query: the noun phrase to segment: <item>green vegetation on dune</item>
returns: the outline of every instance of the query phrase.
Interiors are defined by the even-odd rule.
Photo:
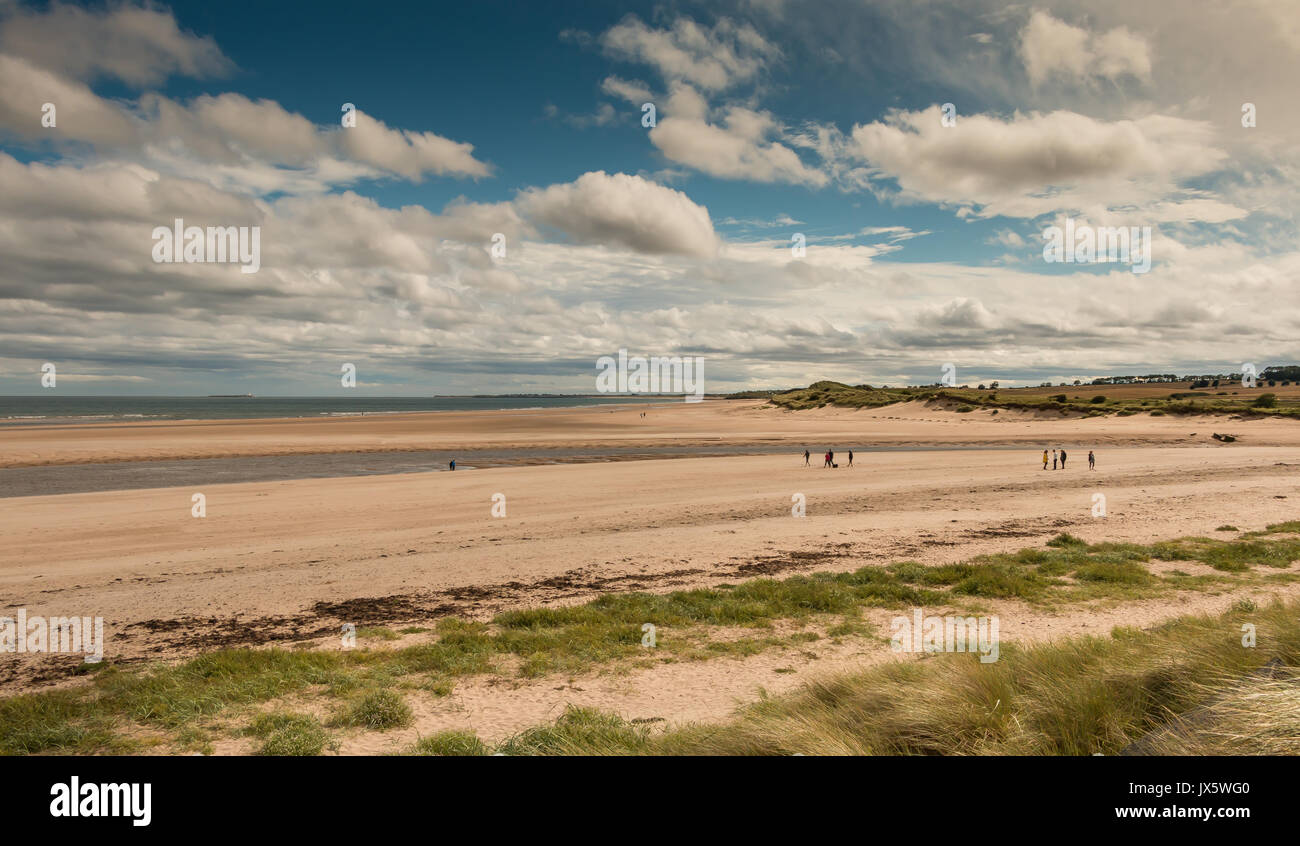
[[[1213,395],[1203,392],[1172,392],[1164,396],[1141,396],[1116,388],[1109,394],[1083,394],[1084,389],[1097,386],[1073,387],[1074,394],[1051,393],[1049,389],[1019,388],[983,389],[934,387],[878,388],[867,385],[852,386],[832,381],[819,381],[806,388],[777,392],[751,392],[779,407],[795,411],[829,406],[844,408],[876,408],[909,401],[937,402],[963,414],[979,409],[1017,410],[1093,417],[1110,414],[1125,416],[1146,412],[1152,415],[1231,414],[1247,417],[1279,417],[1300,418],[1300,400],[1294,397],[1283,402],[1275,393],[1230,396],[1223,392]]]
[[[986,600],[1016,600],[1042,606],[1099,600],[1131,600],[1187,589],[1212,589],[1247,579],[1265,583],[1300,577],[1294,572],[1252,573],[1253,568],[1286,568],[1300,556],[1300,522],[1288,522],[1230,539],[1188,538],[1149,544],[1089,543],[1062,533],[1044,547],[987,555],[937,567],[906,561],[843,572],[821,572],[660,594],[638,593],[608,594],[579,605],[503,612],[487,623],[445,617],[434,624],[436,639],[411,645],[336,651],[245,649],[215,651],[177,664],[97,665],[86,685],[0,699],[0,754],[126,752],[138,747],[142,736],[205,748],[207,735],[244,725],[268,702],[299,696],[322,697],[338,702],[326,728],[380,730],[410,723],[407,695],[447,696],[458,678],[491,673],[527,678],[586,672],[599,667],[621,670],[666,662],[746,655],[813,640],[871,633],[861,614],[868,608],[969,607]],[[266,754],[306,754],[329,739],[327,729],[292,720],[283,724],[253,723]],[[1177,570],[1158,575],[1147,566],[1151,561],[1197,561],[1219,572],[1195,577]],[[656,649],[642,647],[644,623],[657,626]]]
[[[877,389],[867,385],[852,386],[830,381],[822,381],[813,384],[808,388],[773,394],[769,400],[773,404],[793,410],[821,407],[827,405],[851,408],[872,408],[915,399],[911,389]]]
[[[273,756],[315,756],[321,754],[329,742],[329,735],[315,718],[305,715],[281,712],[256,715],[246,733],[264,740],[257,754]]]
[[[375,689],[365,693],[340,711],[333,722],[337,725],[350,726],[374,730],[383,730],[408,725],[412,719],[412,710],[401,695],[394,691],[385,689]]]
[[[890,755],[907,754],[976,755],[1076,755],[1132,753],[1181,754],[1298,754],[1300,743],[1300,603],[1276,603],[1269,608],[1181,618],[1148,632],[1118,628],[1108,637],[1080,637],[1026,648],[1004,645],[998,662],[982,663],[972,654],[939,654],[920,660],[897,662],[808,684],[793,694],[761,700],[722,724],[690,724],[659,732],[592,709],[571,709],[553,723],[527,730],[500,744],[496,751],[516,755]],[[1255,625],[1257,645],[1249,649],[1242,643],[1242,624]]]
[[[458,757],[483,756],[492,754],[492,750],[472,732],[460,731],[447,731],[423,738],[412,747],[409,754],[431,756],[447,756]]]

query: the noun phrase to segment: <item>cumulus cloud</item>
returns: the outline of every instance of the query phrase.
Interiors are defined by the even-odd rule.
[[[921,323],[949,329],[987,329],[994,325],[993,316],[978,299],[961,297],[953,299],[937,307],[927,307],[921,310],[918,316]]]
[[[488,166],[473,157],[473,144],[456,142],[431,132],[415,132],[390,128],[381,121],[357,110],[357,123],[354,128],[337,130],[342,141],[342,146],[354,159],[417,181],[426,173],[486,176],[491,172]]]
[[[712,109],[703,91],[711,96],[742,82],[750,81],[781,52],[748,24],[739,25],[725,17],[709,28],[679,16],[668,29],[653,29],[632,15],[600,36],[607,54],[653,66],[669,84],[666,101],[656,103],[660,108],[657,124],[650,132],[651,143],[671,161],[719,178],[795,184],[822,187],[830,181],[825,173],[804,163],[787,140],[788,131],[771,113],[734,102]],[[654,101],[646,85],[611,76],[602,82],[602,91],[636,104]]]
[[[711,27],[702,26],[689,18],[678,17],[668,29],[653,29],[635,16],[629,16],[602,34],[600,42],[608,54],[627,60],[652,65],[667,81],[684,81],[706,90],[719,90],[753,79],[764,66],[780,55],[780,51],[747,23],[738,24],[724,17]]]
[[[936,362],[955,361],[966,379],[1004,379],[1013,371],[1073,373],[1086,360],[1088,374],[1148,361],[1154,348],[1164,360],[1240,356],[1222,331],[1226,317],[1248,332],[1258,356],[1279,356],[1295,345],[1285,329],[1300,313],[1286,296],[1300,267],[1294,254],[1261,267],[1244,245],[1157,242],[1157,264],[1138,290],[1129,271],[1054,273],[1050,310],[1043,312],[1041,268],[972,267],[940,262],[881,263],[888,245],[853,245],[810,237],[806,258],[792,261],[787,239],[717,246],[707,211],[684,194],[629,175],[592,172],[572,182],[528,190],[509,203],[453,202],[436,213],[418,206],[390,209],[354,192],[264,201],[117,161],[86,165],[26,163],[0,154],[0,249],[0,363],[6,373],[38,375],[41,361],[57,361],[61,373],[120,374],[170,387],[183,372],[189,385],[221,384],[222,373],[309,392],[337,385],[338,361],[355,361],[364,383],[426,385],[431,378],[445,391],[588,389],[593,358],[620,347],[708,355],[719,387],[752,383],[784,385],[826,377],[854,381],[922,382],[938,378]],[[229,265],[155,265],[149,257],[151,227],[177,211],[193,224],[260,224],[263,228],[263,268],[250,278]],[[507,234],[508,257],[495,262],[486,250],[495,231]],[[897,224],[864,228],[885,241],[916,231]],[[564,230],[568,243],[543,240],[535,227]],[[1274,301],[1274,309],[1241,312],[1240,301]],[[16,390],[26,383],[7,376],[1,384]]]
[[[597,171],[584,174],[574,182],[524,191],[517,202],[525,215],[539,223],[561,231],[578,243],[598,243],[618,245],[642,252],[708,257],[717,253],[719,243],[707,209],[695,203],[684,193],[633,175]]]
[[[1116,79],[1126,75],[1149,81],[1151,74],[1150,48],[1147,41],[1122,26],[1098,35],[1055,18],[1048,12],[1036,10],[1020,34],[1020,53],[1032,84],[1039,85],[1054,74],[1063,74],[1074,80],[1085,81],[1093,78]]]
[[[223,184],[262,193],[287,190],[321,189],[367,177],[397,176],[419,183],[427,174],[476,178],[491,175],[491,167],[473,156],[473,145],[433,133],[390,128],[383,121],[357,109],[355,127],[322,127],[268,99],[252,100],[240,94],[201,95],[184,104],[155,93],[144,93],[133,105],[101,98],[83,85],[35,68],[22,60],[0,54],[0,71],[5,73],[6,85],[0,87],[0,131],[18,138],[84,142],[111,154],[131,155],[155,166],[171,166]],[[49,128],[40,126],[41,107],[47,101],[56,106],[57,124]]]
[[[921,111],[889,113],[884,119],[853,128],[841,151],[827,150],[866,164],[866,168],[853,174],[879,189],[881,180],[893,180],[898,186],[897,196],[904,201],[962,206],[978,216],[1034,217],[1068,207],[1095,210],[1166,201],[1155,209],[1161,220],[1227,220],[1245,215],[1241,209],[1178,186],[1184,182],[1218,169],[1227,157],[1214,143],[1211,125],[1181,118],[1153,115],[1135,120],[1105,121],[1068,111],[1022,114],[1005,119],[984,115],[962,116],[955,127],[944,127],[937,105]]]
[[[181,31],[171,13],[158,8],[122,4],[95,10],[54,2],[45,10],[14,5],[0,9],[0,52],[28,60],[32,64],[81,81],[110,76],[137,88],[157,84],[170,76],[204,77],[225,74],[234,67],[212,39]]]
[[[804,163],[794,149],[780,140],[786,135],[785,127],[770,113],[733,105],[719,110],[719,122],[711,122],[709,108],[703,98],[690,86],[678,85],[667,101],[664,116],[650,133],[651,142],[670,160],[720,178],[796,184],[820,187],[829,183],[827,174]]]
[[[24,59],[0,52],[0,133],[27,140],[48,137],[78,140],[97,145],[123,148],[139,141],[139,124],[114,104],[94,94],[88,86],[36,66]],[[43,110],[47,102],[54,106],[55,127],[42,126]]]
[[[365,178],[398,177],[418,182],[428,175],[478,178],[491,174],[491,167],[473,156],[474,145],[431,132],[392,128],[376,117],[357,109],[355,127],[321,126],[269,99],[252,99],[236,93],[202,94],[184,103],[148,90],[133,101],[96,95],[87,82],[110,77],[137,87],[154,85],[173,75],[200,77],[223,73],[233,67],[212,40],[182,32],[170,10],[121,4],[94,11],[55,2],[44,10],[12,4],[0,8],[0,136],[41,145],[87,144],[102,154],[133,159],[148,167],[203,177],[212,184],[257,193],[319,191]],[[53,125],[42,125],[46,104],[53,105]]]
[[[217,162],[234,162],[246,157],[259,159],[271,163],[301,166],[309,163],[325,152],[324,140],[316,126],[303,116],[290,112],[274,101],[264,99],[252,100],[237,93],[224,93],[216,96],[202,95],[185,105],[154,94],[146,95],[140,99],[140,113],[145,119],[151,144],[182,145],[206,161]]]

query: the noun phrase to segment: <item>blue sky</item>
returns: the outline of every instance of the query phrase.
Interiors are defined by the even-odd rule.
[[[1299,123],[1285,87],[1300,69],[1300,29],[1281,0],[1250,0],[1227,12],[1207,0],[1176,16],[1128,3],[861,2],[565,3],[262,4],[0,4],[0,392],[34,393],[43,362],[56,363],[66,393],[319,394],[340,390],[339,364],[356,363],[359,393],[402,394],[592,390],[596,358],[624,348],[647,355],[705,355],[710,390],[797,385],[824,378],[895,384],[933,382],[951,361],[963,382],[1033,383],[1121,373],[1216,372],[1300,361],[1294,336]],[[225,263],[156,263],[150,233],[179,216],[195,226],[259,226],[262,255],[256,274]],[[1044,262],[1042,232],[1068,218],[1083,227],[1150,227],[1152,267]],[[357,127],[339,126],[344,102],[358,107]],[[657,126],[642,126],[641,102],[655,103]],[[58,109],[54,127],[40,124],[46,103]],[[1258,124],[1242,126],[1243,104],[1252,103]],[[807,255],[791,254],[793,235],[805,236]],[[507,255],[488,254],[499,232]]]
[[[366,16],[349,12],[349,4],[321,4],[309,15],[289,5],[268,10],[258,2],[214,8],[202,3],[179,3],[172,7],[181,26],[211,35],[241,70],[219,85],[205,85],[174,78],[162,91],[176,99],[226,90],[280,102],[320,123],[332,122],[343,96],[395,126],[474,140],[476,155],[498,169],[495,178],[428,180],[418,185],[381,179],[358,186],[388,207],[417,203],[433,210],[462,195],[481,202],[507,201],[522,187],[565,182],[586,171],[649,172],[672,166],[646,139],[639,107],[601,94],[600,83],[612,73],[636,74],[640,66],[583,46],[577,32],[596,36],[627,18],[674,20],[672,4],[512,3],[458,4],[397,4],[389,14]],[[928,209],[883,209],[872,197],[699,177],[691,187],[691,196],[720,219],[750,219],[754,209],[776,209],[806,223],[806,232],[841,233],[845,226],[941,225],[951,218]],[[846,122],[882,113],[887,107],[922,108],[936,101],[937,91],[880,88],[810,73],[784,81],[771,97],[773,110],[801,108],[810,115]],[[578,128],[567,119],[592,115],[602,102],[617,106],[616,123]],[[966,252],[964,239],[947,243],[951,257]],[[296,48],[286,49],[280,32],[292,32]],[[684,4],[683,10],[706,11],[708,4]],[[784,61],[797,68],[801,59],[796,53]],[[998,254],[991,248],[976,251],[990,258]]]

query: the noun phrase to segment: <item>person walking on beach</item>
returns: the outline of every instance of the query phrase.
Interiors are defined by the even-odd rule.
[[[825,455],[824,468],[830,468],[832,461],[832,454],[829,450]]]
[[[1043,464],[1043,470],[1047,470],[1048,458],[1048,450],[1044,449],[1042,458]]]
[[[804,455],[805,461],[805,466],[810,466],[810,451],[806,449]]]
[[[1057,450],[1053,448],[1052,453],[1052,469],[1057,470],[1058,460]]]
[[[848,453],[848,467],[853,467],[853,453],[851,449]]]
[[[1094,454],[1092,450],[1090,450],[1088,456],[1088,462],[1090,471],[1095,469],[1095,458]]]
[[[1061,469],[1065,469],[1066,458],[1067,456],[1066,452],[1063,448],[1060,452],[1060,465]]]
[[[451,472],[455,470],[455,465],[456,463],[454,459],[449,462],[449,466]]]

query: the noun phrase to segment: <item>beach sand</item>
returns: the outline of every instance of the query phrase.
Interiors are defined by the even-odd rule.
[[[1244,435],[1242,445],[1300,445],[1300,426],[1289,420],[1134,415],[1130,417],[1063,417],[1060,413],[980,410],[960,415],[933,403],[912,402],[872,409],[825,408],[791,413],[756,401],[716,401],[693,404],[678,402],[655,405],[509,411],[442,412],[330,418],[262,420],[175,421],[103,424],[52,424],[4,427],[0,432],[0,467],[185,458],[433,450],[450,452],[495,448],[572,448],[736,445],[787,446],[795,450],[874,445],[891,446],[1031,444],[1041,448],[1062,445],[1218,444],[1209,437],[1215,431]]]
[[[917,404],[860,411],[785,412],[750,402],[655,407],[641,424],[638,410],[600,409],[425,414],[375,419],[24,427],[6,430],[0,460],[12,465],[358,449],[422,449],[460,444],[524,447],[600,444],[783,443],[789,454],[495,468],[467,471],[171,487],[0,499],[0,609],[26,608],[29,614],[103,616],[108,632],[107,657],[129,660],[188,655],[206,649],[312,639],[337,644],[340,624],[393,625],[453,614],[483,619],[502,609],[581,601],[608,591],[671,589],[816,570],[844,570],[907,559],[933,564],[1036,545],[1065,530],[1088,540],[1153,540],[1211,533],[1223,523],[1250,530],[1295,517],[1300,498],[1300,425],[1286,421],[1146,417],[1073,419],[954,413]],[[534,685],[501,690],[466,681],[449,703],[421,705],[420,731],[462,725],[501,737],[570,702],[634,711],[649,701],[662,719],[717,717],[758,691],[786,689],[811,673],[864,660],[860,644],[773,676],[791,660],[775,654],[663,669],[653,682],[590,680],[582,691]],[[63,679],[58,658],[23,658],[0,666],[0,690],[8,693]],[[1123,619],[1150,620],[1185,612],[1195,603],[1165,600],[1119,614]],[[857,453],[854,468],[845,467],[847,445],[960,445],[965,448]],[[1041,470],[1042,447],[1065,446],[1072,457],[1065,471]],[[1087,613],[1073,627],[1086,632],[1112,625],[1117,612]],[[839,470],[818,467],[827,444],[836,448]],[[190,516],[194,493],[206,496],[206,518]],[[807,517],[791,516],[793,495],[806,496]],[[1094,493],[1106,495],[1107,517],[1093,517]],[[1022,623],[1025,638],[1050,634],[1048,626]],[[493,495],[506,497],[506,517],[492,517]],[[1223,445],[1209,436],[1229,431],[1240,440]],[[1098,451],[1098,470],[1086,468],[1089,448]],[[813,451],[813,467],[803,465],[804,443]],[[679,674],[677,695],[662,686]],[[992,447],[1019,442],[1023,451]]]

